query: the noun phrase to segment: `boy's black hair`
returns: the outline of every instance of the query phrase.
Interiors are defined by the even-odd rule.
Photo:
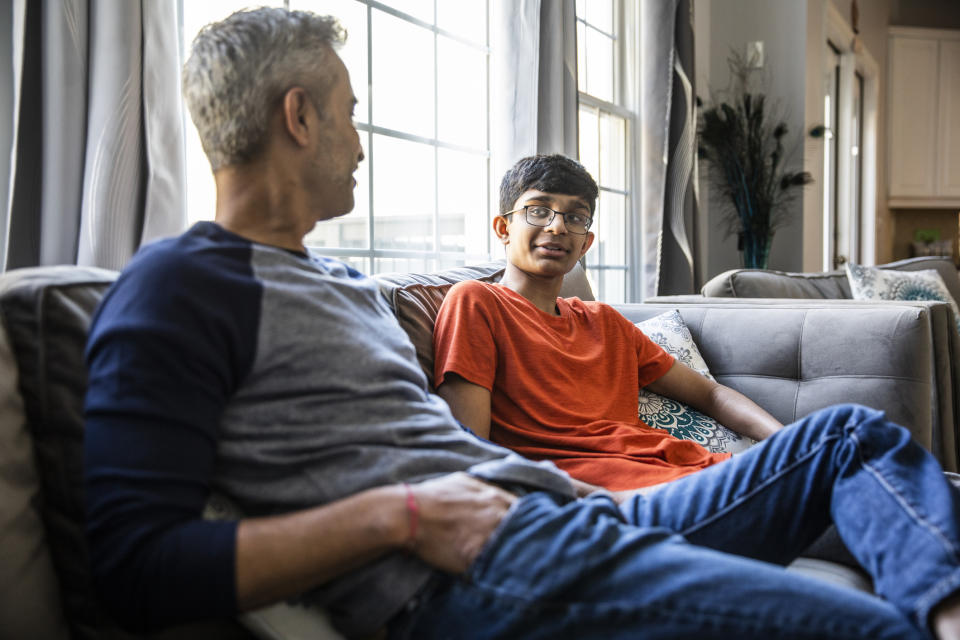
[[[550,193],[578,196],[586,200],[593,216],[598,195],[598,187],[595,181],[580,163],[560,154],[541,154],[520,159],[504,176],[500,186],[500,215],[510,211],[519,197],[526,191],[534,189]]]

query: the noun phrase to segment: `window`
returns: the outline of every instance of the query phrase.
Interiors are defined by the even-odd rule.
[[[339,52],[348,69],[358,102],[355,117],[366,157],[357,172],[356,207],[346,216],[318,224],[305,240],[307,245],[347,262],[366,273],[433,270],[490,259],[490,165],[488,0],[398,0],[392,3],[369,0],[288,0],[275,5],[336,15],[348,32],[347,43]],[[191,220],[208,219],[213,215],[215,198],[209,168],[192,127],[188,127],[188,215]],[[184,3],[185,48],[203,24],[220,19],[246,3],[224,0],[220,2]]]
[[[629,169],[628,138],[632,121],[632,113],[623,106],[620,66],[625,54],[621,3],[617,0],[578,0],[576,6],[579,103],[579,142],[580,160],[597,181],[600,189],[594,226],[595,242],[586,257],[588,276],[598,299],[610,303],[624,302],[627,298],[629,205],[631,196],[627,179]]]

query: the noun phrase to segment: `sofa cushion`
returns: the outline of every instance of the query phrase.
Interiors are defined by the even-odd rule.
[[[0,310],[18,366],[19,386],[32,436],[43,496],[41,511],[59,581],[63,605],[75,637],[95,637],[108,624],[93,599],[92,581],[88,570],[84,526],[84,506],[82,490],[83,432],[82,402],[87,379],[83,355],[91,314],[114,277],[113,272],[97,269],[64,267],[24,269],[6,273],[0,285]]]
[[[841,270],[818,273],[797,273],[772,270],[734,269],[720,274],[708,281],[701,289],[702,295],[709,297],[816,299],[848,299],[853,298],[845,271]],[[934,269],[940,274],[954,299],[960,301],[960,280],[956,267],[949,258],[937,257],[919,257],[878,265],[881,270],[912,271]]]
[[[953,310],[954,320],[960,329],[960,310],[938,271],[932,269],[906,272],[901,272],[847,263],[846,270],[854,298],[860,300],[929,300],[947,302]]]
[[[677,438],[692,440],[714,453],[743,451],[752,445],[754,441],[726,428],[713,419],[680,402],[664,397],[644,388],[639,390],[639,417],[647,426],[666,430]],[[710,380],[714,380],[678,310],[672,310],[636,324],[647,336],[680,362]]]
[[[702,287],[701,292],[706,297],[717,297],[815,299],[851,298],[845,275],[841,272],[816,273],[812,274],[753,269],[738,269],[725,272],[713,278]]]
[[[0,629],[11,638],[26,638],[65,639],[69,636],[60,601],[59,587],[53,568],[44,528],[39,515],[40,490],[35,465],[32,441],[28,432],[22,399],[17,388],[16,367],[5,329],[0,327],[0,438],[0,547],[3,551],[0,561]]]
[[[115,277],[115,272],[94,268],[65,266],[18,269],[0,276],[0,318],[5,326],[18,371],[20,393],[35,454],[41,492],[40,511],[57,578],[63,608],[72,638],[126,640],[140,637],[123,632],[103,611],[96,600],[89,566],[84,524],[85,512],[83,492],[83,401],[86,388],[85,345],[92,314]],[[233,620],[214,620],[165,630],[149,637],[156,639],[219,638],[249,638],[249,633]]]

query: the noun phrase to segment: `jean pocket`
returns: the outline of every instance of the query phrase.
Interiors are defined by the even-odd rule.
[[[511,523],[517,516],[535,503],[537,497],[543,494],[532,493],[518,497],[513,503],[485,542],[481,549],[468,568],[464,576],[468,582],[476,582],[482,576],[491,557],[501,545],[504,536],[511,528]]]

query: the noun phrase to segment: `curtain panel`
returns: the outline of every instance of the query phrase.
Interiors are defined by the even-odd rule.
[[[13,29],[14,119],[9,201],[6,209],[5,268],[55,264],[75,264],[121,269],[142,243],[181,231],[185,225],[183,119],[179,87],[177,3],[164,0],[16,0]]]
[[[642,0],[638,3],[627,3],[628,36],[637,39],[632,43],[640,53],[636,69],[627,64],[627,86],[632,110],[639,115],[633,132],[634,170],[631,177],[634,205],[633,245],[638,248],[641,268],[632,270],[631,299],[644,299],[651,296],[690,293],[699,289],[695,238],[692,234],[696,228],[696,110],[694,89],[692,8],[690,0]]]
[[[496,188],[505,172],[520,158],[539,153],[560,153],[578,160],[578,99],[575,0],[516,0],[509,2],[497,1],[492,3],[491,38],[493,76],[491,114],[493,142],[492,184]]]

